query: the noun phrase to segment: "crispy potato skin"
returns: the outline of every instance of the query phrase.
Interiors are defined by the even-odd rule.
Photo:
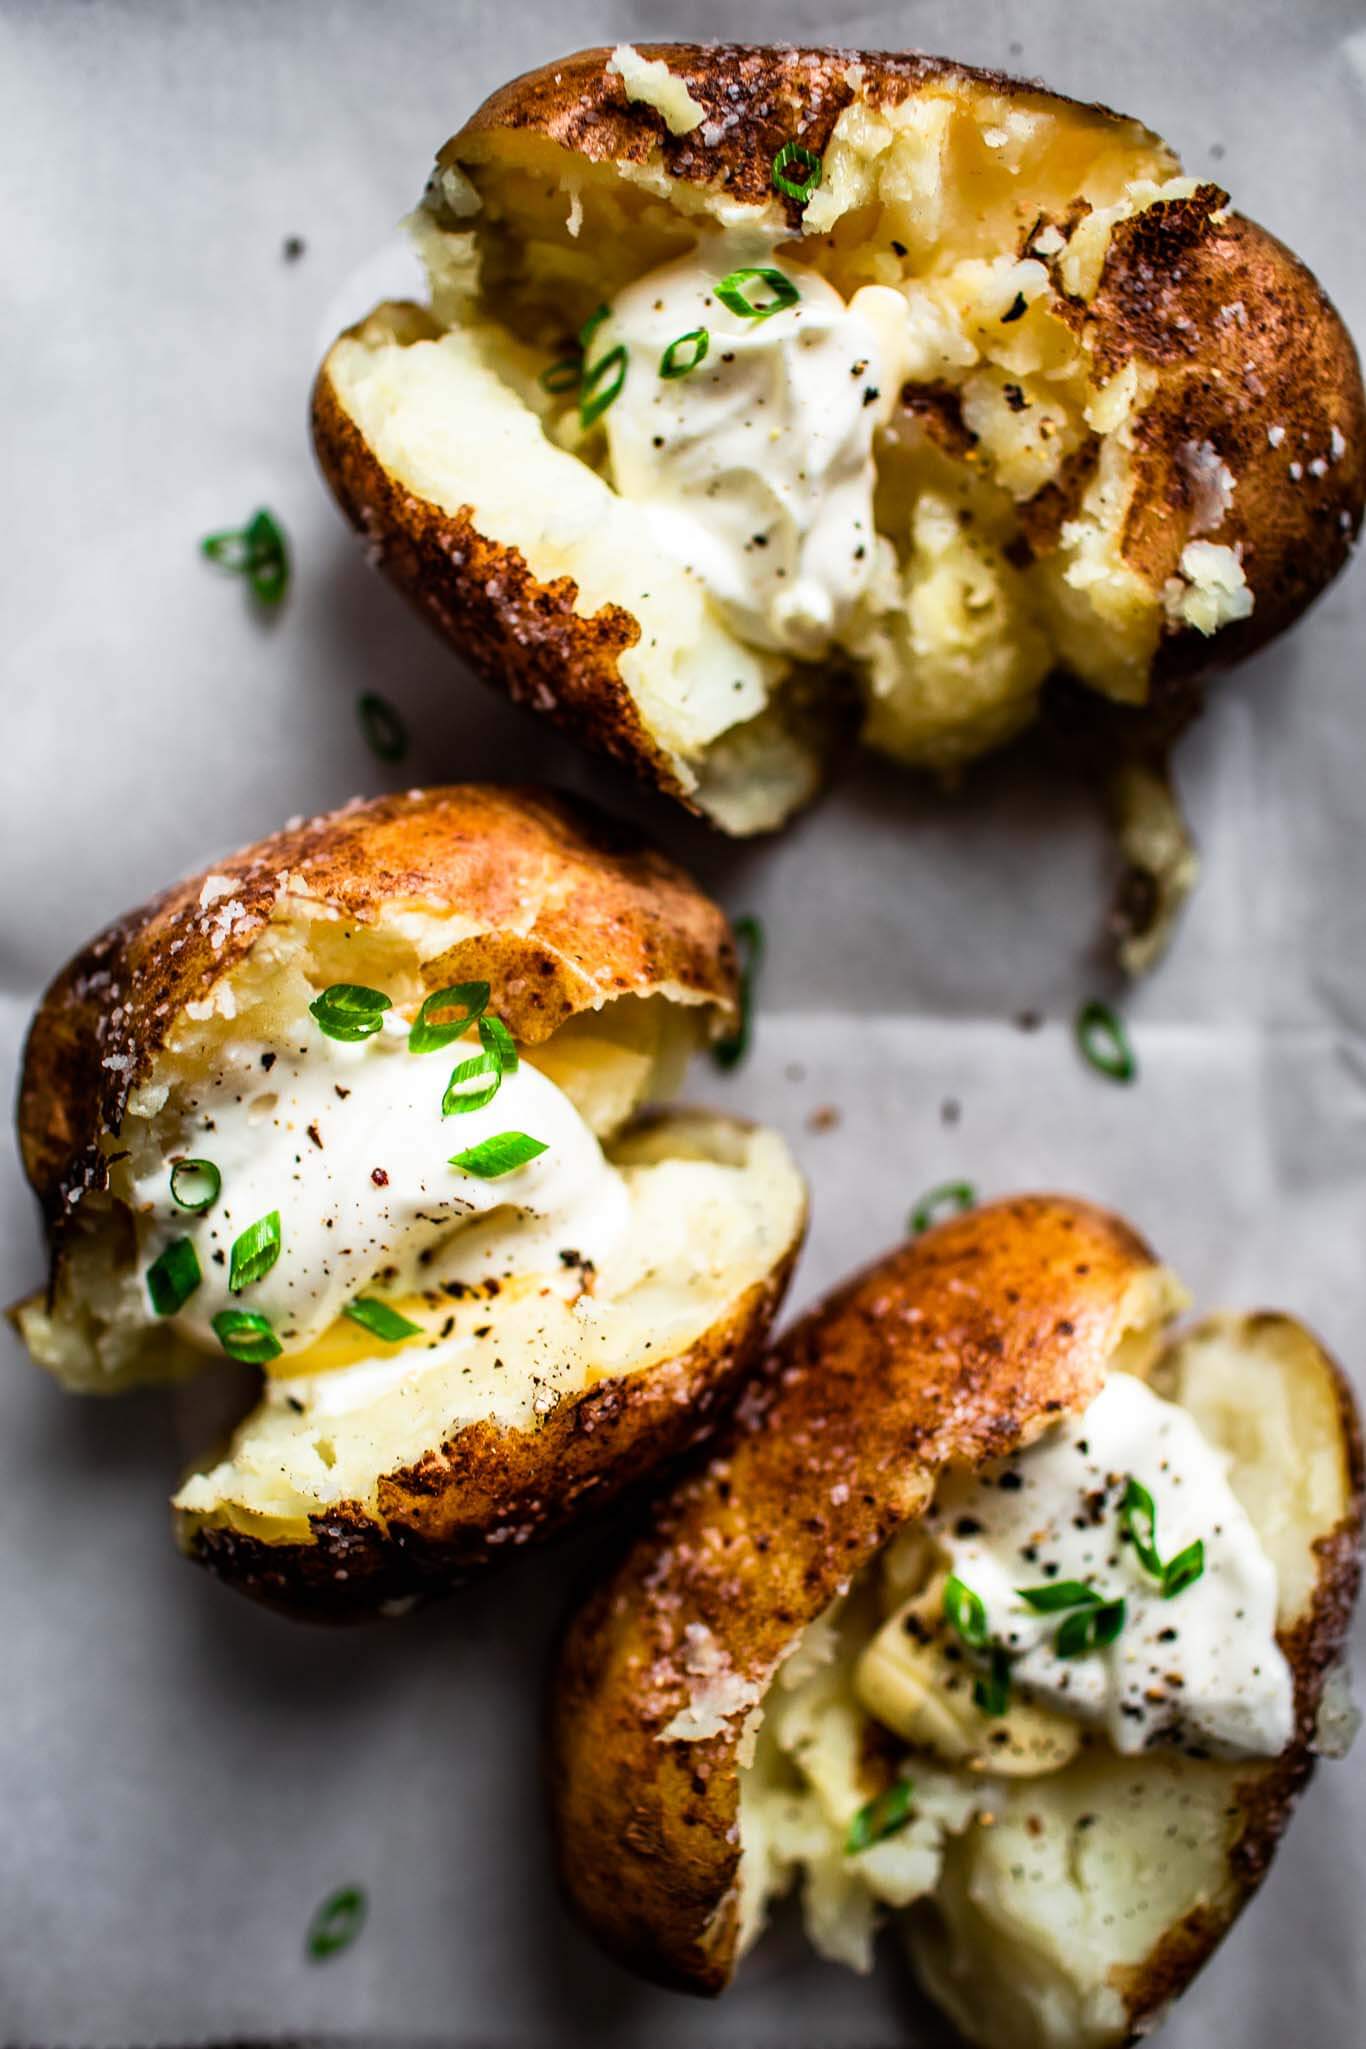
[[[1118,1218],[1064,1198],[1024,1198],[955,1219],[880,1260],[797,1324],[761,1366],[716,1454],[661,1507],[656,1524],[568,1626],[552,1696],[551,1758],[560,1870],[576,1909],[608,1948],[639,1972],[679,1989],[717,1993],[731,1976],[737,1932],[738,1760],[745,1717],[795,1639],[888,1539],[927,1504],[942,1465],[1002,1455],[1099,1390],[1126,1293],[1154,1256]],[[702,1627],[737,1683],[738,1709],[714,1738],[667,1742],[660,1733],[689,1699],[688,1628]]]
[[[483,930],[425,965],[433,989],[477,976],[492,985],[492,1004],[523,1043],[539,1044],[571,1016],[604,998],[669,989],[687,992],[726,1019],[734,1015],[737,964],[724,914],[671,862],[592,808],[530,789],[467,785],[360,801],[276,834],[173,886],[98,934],[58,975],[42,1001],[27,1040],[17,1111],[24,1167],[44,1210],[55,1255],[66,1222],[83,1193],[104,1183],[101,1135],[117,1133],[127,1101],[190,1002],[203,1000],[301,891],[359,925],[375,924],[387,908],[413,903],[439,916],[444,907]],[[217,894],[200,901],[210,876]]]
[[[1045,701],[1045,719],[1082,755],[1159,754],[1201,708],[1200,678],[1237,661],[1288,627],[1341,568],[1360,527],[1366,492],[1366,402],[1357,355],[1336,311],[1307,269],[1269,233],[1225,209],[1226,197],[1211,185],[1191,199],[1154,206],[1117,229],[1095,300],[1071,309],[1109,375],[1136,353],[1159,368],[1160,390],[1139,423],[1134,499],[1123,542],[1124,557],[1157,593],[1174,572],[1189,526],[1193,484],[1187,453],[1209,440],[1238,480],[1228,515],[1200,537],[1239,547],[1255,609],[1209,638],[1181,624],[1163,632],[1143,707],[1118,706],[1060,676]],[[629,100],[604,48],[585,51],[515,79],[495,92],[439,153],[438,163],[474,174],[495,169],[509,137],[530,132],[586,163],[661,166],[671,180],[784,211],[796,235],[802,206],[772,190],[772,156],[795,135],[819,154],[855,92],[848,73],[858,64],[861,96],[886,107],[954,82],[1040,108],[1068,106],[1079,119],[1152,141],[1142,125],[1103,106],[1086,107],[1039,85],[922,54],[734,45],[638,44],[642,58],[663,58],[721,132],[672,135],[655,107]],[[454,516],[407,491],[383,468],[344,409],[324,363],[313,397],[313,433],[320,464],[342,508],[419,610],[493,683],[695,810],[619,675],[618,656],[640,638],[639,621],[620,605],[580,618],[572,578],[540,585],[519,553],[478,534],[469,506]],[[1024,516],[1026,547],[1052,546],[1089,480],[1081,461]],[[1347,444],[1341,458],[1329,459],[1334,426]],[[400,329],[421,314],[385,308]],[[1267,428],[1285,429],[1274,449]]]
[[[660,1507],[653,1526],[569,1623],[550,1700],[549,1758],[561,1879],[577,1911],[606,1947],[635,1970],[677,1989],[717,1994],[733,1974],[738,1926],[738,1776],[746,1716],[801,1633],[880,1547],[929,1501],[941,1465],[996,1457],[1031,1440],[1060,1408],[1084,1402],[1100,1387],[1125,1292],[1153,1257],[1120,1220],[1074,1201],[1039,1197],[998,1204],[942,1226],[877,1263],[802,1320],[767,1358],[715,1454]],[[1308,1615],[1280,1641],[1295,1674],[1297,1731],[1290,1750],[1239,1788],[1243,1820],[1232,1856],[1232,1903],[1200,1910],[1173,1928],[1120,1988],[1136,2030],[1191,1980],[1265,1873],[1295,1797],[1312,1771],[1311,1739],[1325,1676],[1341,1653],[1358,1584],[1363,1457],[1356,1408],[1344,1377],[1327,1360],[1337,1392],[1351,1508],[1319,1548],[1319,1579]],[[688,1629],[700,1624],[737,1684],[723,1731],[707,1740],[664,1740],[661,1733],[688,1699]]]
[[[310,1621],[362,1620],[391,1605],[438,1594],[605,1508],[645,1474],[666,1466],[706,1436],[751,1369],[787,1287],[800,1238],[778,1266],[688,1351],[656,1368],[605,1380],[559,1406],[538,1428],[522,1431],[482,1422],[465,1427],[414,1466],[381,1479],[374,1513],[353,1502],[311,1518],[311,1542],[274,1544],[184,1513],[177,1520],[181,1548],[224,1581],[269,1606]]]

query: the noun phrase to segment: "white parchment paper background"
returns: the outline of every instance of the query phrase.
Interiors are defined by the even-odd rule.
[[[699,1073],[694,1089],[782,1125],[814,1178],[815,1216],[797,1301],[898,1236],[909,1202],[939,1178],[1074,1189],[1126,1208],[1208,1303],[1292,1305],[1358,1364],[1366,1323],[1366,885],[1359,821],[1366,766],[1366,578],[1350,572],[1299,631],[1224,687],[1181,760],[1206,878],[1168,965],[1131,1003],[1143,1079],[1119,1091],[1078,1063],[1067,1022],[1100,973],[1092,948],[1108,871],[1098,822],[1082,793],[994,764],[959,804],[871,765],[778,844],[728,849],[480,691],[366,568],[311,468],[304,405],[322,325],[420,190],[434,147],[504,77],[583,43],[656,33],[912,44],[1025,71],[1138,112],[1310,260],[1359,334],[1366,333],[1366,14],[1354,0],[1142,0],[935,0],[916,6],[520,3],[4,0],[0,8],[0,416],[4,418],[2,1040],[12,1073],[32,1001],[78,941],[167,879],[301,812],[417,777],[552,776],[635,812],[770,934],[755,1056],[734,1081]],[[559,1912],[546,1857],[537,1767],[538,1679],[571,1576],[591,1554],[525,1559],[506,1578],[405,1624],[325,1635],[258,1613],[174,1556],[164,1506],[189,1436],[168,1400],[77,1403],[35,1374],[4,1333],[0,1397],[0,2041],[162,2045],[318,2033],[477,2044],[870,2049],[934,2037],[891,1953],[869,1982],[819,1965],[780,1930],[719,2009],[640,1989],[597,1956]],[[1363,2040],[1366,1751],[1319,1776],[1264,1893],[1170,2026],[1171,2049]],[[296,584],[282,619],[263,627],[194,553],[197,538],[262,504],[280,513],[295,544]],[[368,1888],[372,1917],[356,1946],[323,1969],[304,1963],[301,1937],[316,1901],[347,1880]],[[39,1278],[39,1234],[15,1158],[4,1158],[0,1281],[9,1300]],[[366,752],[352,707],[373,686],[403,707],[415,754],[391,776]]]

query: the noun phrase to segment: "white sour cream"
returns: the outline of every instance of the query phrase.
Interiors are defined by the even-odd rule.
[[[309,1021],[291,1046],[233,1045],[197,1093],[173,1150],[212,1161],[222,1179],[213,1207],[196,1216],[177,1206],[171,1195],[169,1158],[139,1165],[131,1190],[142,1274],[173,1238],[192,1240],[203,1279],[175,1320],[187,1339],[218,1352],[211,1319],[222,1309],[245,1309],[265,1314],[286,1353],[302,1350],[323,1334],[355,1296],[368,1291],[393,1300],[444,1279],[556,1269],[563,1251],[599,1264],[625,1229],[629,1206],[625,1185],[566,1094],[524,1060],[484,1108],[443,1117],[442,1100],[452,1069],[479,1049],[473,1038],[419,1056],[408,1052],[406,1022],[390,1013],[379,1033],[356,1044],[331,1039]],[[452,1156],[506,1131],[523,1132],[548,1148],[532,1162],[497,1180],[480,1179],[447,1164]],[[233,1243],[249,1226],[275,1210],[280,1218],[280,1254],[269,1271],[235,1295],[228,1288]],[[468,1219],[490,1220],[471,1232]]]
[[[777,257],[751,235],[710,240],[623,290],[589,344],[590,367],[620,344],[627,349],[626,381],[604,416],[613,485],[621,497],[639,505],[658,546],[698,578],[735,632],[749,644],[814,660],[827,653],[872,579],[880,546],[873,526],[873,432],[894,406],[909,345],[906,300],[885,286],[864,286],[848,303],[816,272]],[[760,318],[745,318],[716,299],[715,286],[729,271],[748,265],[777,269],[801,295],[794,304]],[[709,335],[706,357],[684,376],[663,377],[660,362],[671,343],[699,328]],[[745,288],[759,304],[774,296],[770,287],[755,279]]]
[[[1205,1440],[1193,1418],[1130,1375],[1114,1372],[1087,1411],[1060,1424],[1026,1452],[973,1475],[951,1477],[939,1490],[929,1528],[951,1558],[953,1572],[984,1601],[991,1638],[1013,1652],[1012,1680],[1045,1705],[1104,1727],[1117,1752],[1134,1753],[1162,1741],[1223,1755],[1277,1755],[1293,1733],[1293,1682],[1276,1640],[1276,1572],[1226,1478],[1226,1459]],[[1069,1580],[1090,1583],[1107,1598],[1122,1596],[1127,1605],[1125,1626],[1111,1646],[1065,1660],[1054,1649],[1061,1614],[1035,1614],[1017,1591]],[[1120,1506],[1130,1476],[1146,1487],[1156,1507],[1156,1549],[1164,1561],[1202,1539],[1203,1576],[1169,1600],[1121,1535]]]

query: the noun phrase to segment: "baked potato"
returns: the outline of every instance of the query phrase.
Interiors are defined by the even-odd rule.
[[[224,1449],[186,1477],[173,1502],[183,1550],[244,1592],[313,1615],[361,1614],[429,1591],[563,1526],[698,1439],[749,1368],[783,1291],[804,1225],[804,1188],[781,1139],[731,1118],[651,1107],[672,1090],[690,1053],[734,1019],[737,968],[726,918],[678,868],[599,816],[534,791],[470,786],[385,797],[295,825],[165,892],[100,935],[59,974],[28,1036],[18,1109],[24,1165],[46,1215],[52,1258],[48,1285],[14,1313],[32,1355],[70,1389],[94,1393],[191,1373],[223,1355],[265,1370],[259,1398]]]
[[[1304,266],[1136,121],[1014,79],[917,54],[666,44],[582,51],[498,90],[445,146],[411,226],[430,278],[430,303],[382,304],[329,350],[314,391],[314,443],[333,492],[377,561],[486,677],[736,835],[773,828],[811,797],[842,726],[906,764],[950,777],[1047,710],[1094,765],[1157,758],[1197,705],[1196,679],[1284,630],[1341,567],[1361,520],[1366,463],[1361,370],[1339,317]]]
[[[568,1625],[551,1698],[551,1775],[562,1878],[582,1918],[620,1959],[669,1986],[712,1994],[726,1987],[773,1897],[801,1878],[807,1931],[824,1954],[866,1969],[877,1917],[891,1910],[923,1982],[969,2041],[994,2049],[1103,2049],[1149,2027],[1210,1954],[1262,1877],[1318,1748],[1332,1748],[1348,1713],[1339,1660],[1358,1581],[1362,1466],[1358,1418],[1344,1377],[1304,1327],[1284,1315],[1215,1315],[1172,1339],[1165,1328],[1184,1296],[1125,1223],[1077,1201],[1037,1196],[1004,1202],[941,1225],[875,1264],[796,1325],[748,1385],[725,1437]]]

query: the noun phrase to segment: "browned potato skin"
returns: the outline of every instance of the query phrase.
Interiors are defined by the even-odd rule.
[[[1075,307],[1075,323],[1092,331],[1102,359],[1117,369],[1135,351],[1160,366],[1163,386],[1140,436],[1140,488],[1125,540],[1125,558],[1157,589],[1174,570],[1186,536],[1190,486],[1178,454],[1187,441],[1213,440],[1238,480],[1230,514],[1201,537],[1243,548],[1243,568],[1255,600],[1252,615],[1207,639],[1191,628],[1168,628],[1153,665],[1149,703],[1134,711],[1065,684],[1047,707],[1063,728],[1078,726],[1105,751],[1159,752],[1200,709],[1199,678],[1240,659],[1291,624],[1344,564],[1366,503],[1366,400],[1357,355],[1336,311],[1309,271],[1263,228],[1222,210],[1226,197],[1211,185],[1194,198],[1151,209],[1116,232],[1095,300]],[[672,178],[753,202],[772,201],[771,159],[794,136],[819,153],[854,94],[844,74],[856,57],[864,69],[864,95],[891,106],[947,80],[963,81],[1035,106],[1082,106],[1039,85],[922,54],[726,45],[637,44],[642,58],[663,58],[703,108],[728,124],[713,148],[693,133],[674,137],[656,109],[627,99],[622,79],[607,72],[608,48],[588,50],[526,74],[495,91],[437,157],[472,174],[497,161],[503,135],[533,130],[555,147],[594,163],[660,161]],[[313,392],[313,430],[318,459],[342,508],[416,606],[487,679],[552,719],[575,739],[625,762],[642,778],[696,810],[646,729],[618,671],[618,656],[641,635],[635,616],[615,604],[580,620],[572,578],[540,585],[519,553],[478,535],[468,507],[454,518],[402,488],[380,465],[340,403],[325,362]],[[1087,472],[1078,464],[1038,521],[1054,537],[1085,488]],[[382,307],[371,318],[411,338],[430,331],[420,308]],[[1341,459],[1315,478],[1307,464],[1326,451],[1335,421],[1348,443]],[[1140,124],[1101,106],[1080,109],[1098,122],[1146,136]],[[1271,424],[1287,430],[1277,451],[1265,438]],[[1223,318],[1222,308],[1242,302],[1244,320]],[[782,200],[798,234],[801,206]],[[1292,482],[1287,465],[1298,457],[1305,475]]]
[[[701,1622],[757,1700],[802,1631],[898,1529],[924,1509],[943,1465],[981,1462],[1029,1442],[1060,1409],[1084,1403],[1101,1387],[1125,1291],[1154,1257],[1119,1218],[1067,1198],[1029,1197],[990,1206],[893,1251],[806,1316],[769,1355],[712,1459],[663,1504],[652,1527],[569,1624],[551,1696],[550,1763],[561,1877],[575,1908],[606,1947],[637,1971],[677,1989],[717,1994],[733,1974],[738,1926],[738,1775],[744,1712],[711,1740],[663,1742],[659,1734],[687,1699],[686,1627]],[[1311,1763],[1308,1746],[1324,1676],[1341,1649],[1357,1584],[1362,1477],[1357,1412],[1336,1368],[1354,1509],[1323,1547],[1313,1614],[1281,1643],[1296,1675],[1297,1740],[1272,1771],[1249,1783],[1235,1862],[1240,1904],[1259,1882]],[[1187,1983],[1234,1917],[1196,1914],[1168,1934],[1125,1990],[1134,2025]]]

